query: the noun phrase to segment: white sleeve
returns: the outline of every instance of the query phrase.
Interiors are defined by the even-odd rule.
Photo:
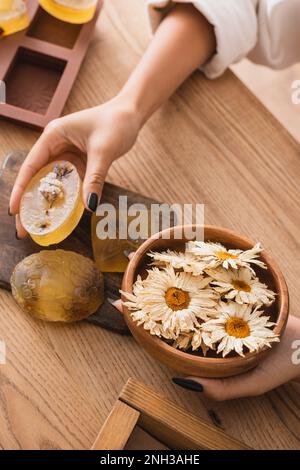
[[[172,7],[176,3],[192,3],[214,27],[217,45],[216,52],[212,58],[205,64],[201,68],[208,78],[215,78],[221,75],[229,65],[239,60],[247,55],[254,47],[257,41],[257,20],[256,9],[258,0],[196,0],[192,1],[188,0],[147,0],[148,8],[152,29],[155,30],[163,17]]]
[[[269,66],[277,69],[284,68],[292,64],[300,61],[300,0],[260,0],[258,6],[257,12],[258,22],[258,36],[256,45],[249,55],[249,59],[257,63]]]

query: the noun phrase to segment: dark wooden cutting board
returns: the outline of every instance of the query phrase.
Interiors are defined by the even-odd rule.
[[[0,227],[0,287],[10,291],[10,278],[15,265],[24,258],[33,253],[41,251],[43,248],[33,242],[29,236],[23,240],[17,240],[15,236],[15,224],[14,217],[8,216],[8,209],[9,199],[12,187],[21,164],[27,153],[26,151],[12,151],[5,159],[0,174],[0,218],[1,222]],[[86,320],[100,326],[117,332],[121,334],[128,334],[129,332],[121,314],[108,302],[107,298],[114,299],[118,299],[122,278],[122,273],[104,273],[105,283],[105,291],[106,299],[103,305],[99,308],[97,312]],[[93,258],[93,253],[91,239],[91,214],[86,210],[78,226],[72,234],[65,240],[59,244],[59,248],[74,251],[86,256]],[[106,182],[101,201],[109,203],[117,207],[118,203],[118,199],[121,194],[128,197],[128,205],[135,203],[142,203],[149,207],[152,202],[158,202],[151,199]],[[53,246],[49,249],[55,249],[57,246]]]

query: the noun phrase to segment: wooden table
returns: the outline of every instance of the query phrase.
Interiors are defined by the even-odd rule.
[[[109,181],[168,202],[206,203],[206,222],[232,228],[261,242],[278,260],[290,288],[292,313],[300,316],[299,183],[300,179],[299,146],[259,102],[231,73],[227,73],[218,81],[208,81],[199,73],[194,74],[144,128],[134,149],[110,169]],[[89,448],[129,375],[140,379],[204,419],[216,421],[230,434],[256,448],[299,448],[299,421],[300,387],[292,382],[262,397],[215,404],[198,395],[178,389],[171,382],[172,372],[148,357],[131,337],[121,337],[86,323],[68,326],[36,322],[21,312],[7,292],[0,292],[0,338],[7,342],[7,364],[0,366],[0,448],[9,449]],[[143,1],[131,0],[130,5],[122,0],[109,0],[106,4],[84,65],[65,109],[66,113],[104,102],[116,93],[139,59],[149,40]],[[38,136],[34,131],[5,122],[0,122],[0,159],[13,148],[29,148]]]

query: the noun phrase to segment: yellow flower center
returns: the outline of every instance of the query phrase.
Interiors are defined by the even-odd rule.
[[[232,281],[233,288],[239,291],[251,292],[251,286],[245,282],[241,280],[236,280]]]
[[[250,329],[248,323],[244,320],[240,318],[234,317],[232,317],[226,321],[225,330],[229,336],[233,336],[237,338],[244,338],[250,335]]]
[[[171,287],[166,291],[165,296],[166,303],[170,309],[171,308],[174,311],[181,310],[187,308],[190,302],[190,298],[189,293],[181,289],[173,287]]]
[[[230,259],[237,259],[237,256],[233,254],[231,254],[225,251],[219,251],[215,253],[215,256],[220,260],[224,261]]]

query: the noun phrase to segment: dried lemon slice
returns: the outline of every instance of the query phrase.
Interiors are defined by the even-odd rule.
[[[57,161],[49,164],[40,170],[33,178],[28,185],[23,195],[20,206],[20,216],[22,225],[30,235],[35,242],[42,246],[47,246],[58,243],[65,239],[75,228],[78,224],[83,213],[84,207],[81,197],[81,190],[82,184],[78,173],[76,167],[69,162],[65,161]]]

